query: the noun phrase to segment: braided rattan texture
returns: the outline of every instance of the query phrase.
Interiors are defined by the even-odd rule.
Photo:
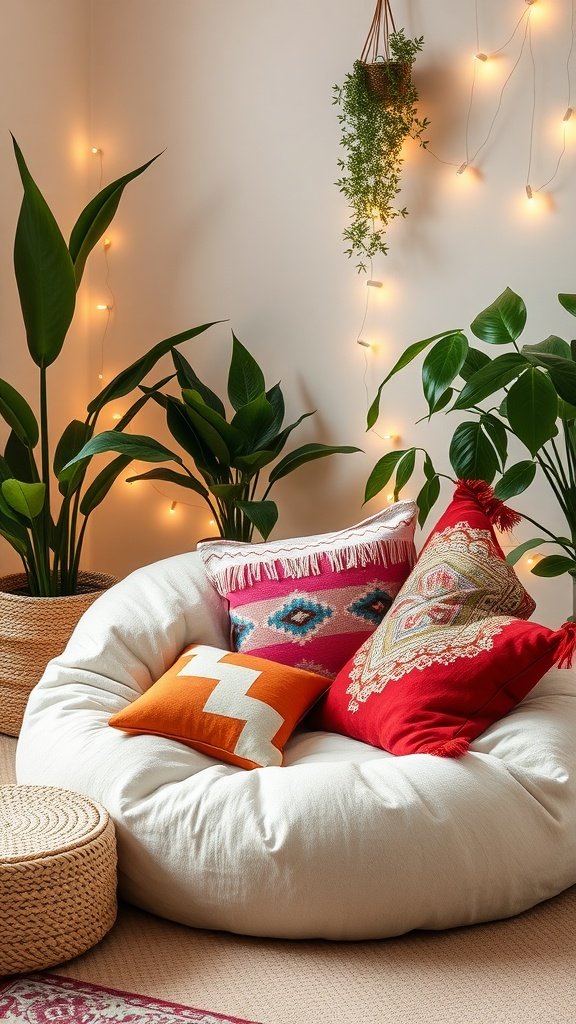
[[[41,677],[49,660],[61,653],[80,618],[100,593],[116,582],[115,578],[102,574],[79,573],[79,582],[82,592],[71,596],[48,598],[29,597],[21,592],[27,587],[25,574],[17,574],[0,578],[0,732],[18,737],[29,694]]]
[[[70,791],[43,786],[0,786],[0,975],[49,967],[74,957],[90,948],[108,932],[116,919],[116,843],[113,823],[105,809],[88,798]]]
[[[387,62],[364,63],[364,70],[369,91],[374,99],[386,105],[393,104],[395,97],[403,101],[411,85],[411,63]]]

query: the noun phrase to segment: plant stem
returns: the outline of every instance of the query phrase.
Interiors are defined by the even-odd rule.
[[[39,534],[41,535],[39,539],[40,549],[37,556],[41,565],[41,575],[48,585],[51,520],[51,502],[50,483],[51,482],[49,448],[47,386],[46,367],[40,366],[40,430],[41,452],[41,475],[45,488],[44,505],[41,516]]]

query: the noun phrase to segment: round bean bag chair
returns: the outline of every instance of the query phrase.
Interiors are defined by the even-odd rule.
[[[153,685],[189,643],[228,647],[227,609],[207,580],[199,556],[191,552],[140,569],[100,597],[80,621],[64,653],[51,662],[29,701],[17,751],[17,777],[19,783],[51,785],[76,790],[105,805],[115,822],[118,842],[120,894],[128,901],[164,917],[196,927],[283,938],[374,939],[417,929],[439,929],[512,916],[576,883],[576,674],[570,670],[551,669],[517,708],[475,740],[466,756],[454,759],[418,754],[398,757],[344,736],[298,729],[287,744],[284,765],[248,770],[223,764],[176,741],[155,736],[130,736],[108,726],[108,719]]]

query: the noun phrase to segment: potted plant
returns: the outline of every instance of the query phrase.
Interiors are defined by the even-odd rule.
[[[145,396],[153,399],[165,409],[167,426],[172,436],[193,461],[196,477],[179,453],[168,450],[149,437],[138,435],[119,437],[116,431],[107,431],[90,439],[69,463],[70,470],[100,452],[122,452],[125,457],[147,462],[175,461],[179,470],[161,467],[133,476],[129,480],[159,480],[181,486],[199,495],[209,507],[222,538],[250,542],[255,528],[266,540],[278,519],[278,506],[268,496],[274,484],[304,464],[334,454],[360,451],[354,447],[307,443],[280,457],[293,430],[313,412],[303,413],[294,423],[284,426],[285,406],[280,383],[267,389],[262,368],[234,334],[227,382],[227,395],[231,413],[229,420],[223,400],[201,380],[192,367],[176,349],[171,352],[182,397],[165,394],[160,388],[142,388]],[[267,479],[261,482],[265,470]]]
[[[521,514],[540,534],[518,545],[507,557],[512,565],[527,551],[550,543],[557,550],[532,565],[531,573],[545,578],[570,573],[576,585],[576,341],[567,342],[553,333],[541,341],[520,346],[518,340],[526,327],[526,303],[508,287],[471,323],[471,332],[490,349],[474,348],[461,330],[446,331],[408,346],[381,384],[367,416],[369,429],[378,419],[381,393],[387,382],[428,348],[422,369],[422,387],[428,406],[428,418],[440,411],[466,413],[469,417],[457,425],[449,444],[449,460],[457,477],[481,479],[490,484],[496,479],[495,496],[504,501],[525,491],[536,478],[547,483],[567,525],[560,536],[527,513]],[[430,456],[424,449],[411,448],[386,454],[375,466],[366,485],[366,501],[378,493],[394,475],[396,497],[413,475],[417,451],[423,454],[425,482],[417,497],[421,525],[439,496],[441,474],[436,471]],[[525,457],[509,465],[508,441],[515,437],[527,451]],[[576,293],[559,293],[558,300],[567,312],[576,317]]]
[[[348,244],[345,253],[358,258],[357,268],[360,273],[367,271],[367,262],[379,253],[386,254],[388,250],[385,238],[388,225],[394,218],[407,216],[407,208],[396,206],[396,198],[401,189],[402,147],[408,137],[417,139],[424,148],[428,143],[421,137],[429,124],[428,118],[419,119],[416,107],[418,95],[411,76],[413,64],[423,45],[423,38],[407,39],[404,32],[395,28],[389,0],[378,0],[372,24],[361,55],[342,84],[333,86],[333,103],[341,109],[338,118],[341,129],[341,143],[346,155],[337,162],[342,176],[335,182],[349,203],[350,221],[342,236]]]
[[[133,392],[162,355],[211,326],[204,324],[158,343],[115,378],[89,404],[85,420],[74,420],[67,426],[52,452],[49,439],[49,370],[60,354],[75,311],[76,296],[88,255],[111,223],[126,185],[151,165],[152,160],[103,188],[80,213],[67,244],[52,213],[30,173],[16,140],[14,149],[24,192],[15,236],[14,266],[29,355],[38,370],[38,417],[25,397],[6,381],[0,378],[0,415],[11,429],[0,461],[0,536],[17,552],[24,571],[0,579],[0,730],[17,736],[30,688],[36,683],[48,660],[62,650],[78,618],[103,588],[115,581],[110,577],[81,572],[81,557],[87,522],[130,460],[121,454],[86,486],[87,460],[70,471],[65,466],[94,433],[100,413],[110,401]],[[148,397],[141,394],[117,425],[118,437]]]

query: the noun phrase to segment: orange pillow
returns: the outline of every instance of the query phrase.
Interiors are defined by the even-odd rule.
[[[217,759],[248,769],[282,764],[284,746],[300,720],[327,689],[330,682],[326,677],[257,657],[235,653],[204,645],[190,645],[181,655],[174,665],[147,691],[124,709],[111,717],[108,724],[128,733],[158,735],[179,741]]]

